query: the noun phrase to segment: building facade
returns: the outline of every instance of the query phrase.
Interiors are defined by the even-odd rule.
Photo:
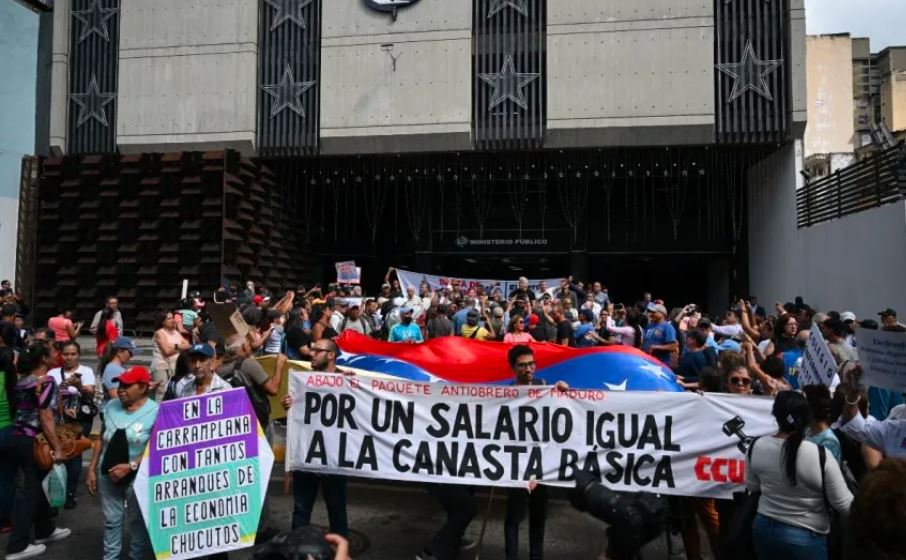
[[[872,53],[869,38],[853,38],[848,33],[806,36],[808,111],[808,124],[804,140],[805,171],[813,178],[824,177],[889,147],[906,138],[906,56],[906,47],[889,47],[878,53]]]
[[[183,277],[200,290],[251,277],[275,289],[328,278],[333,262],[353,258],[363,266],[367,283],[378,282],[388,265],[453,274],[504,276],[567,274],[604,279],[625,300],[648,288],[674,300],[699,301],[715,308],[759,286],[749,284],[749,241],[751,168],[778,150],[789,150],[804,133],[807,111],[803,1],[619,0],[292,0],[57,0],[54,4],[48,157],[42,161],[35,262],[35,302],[72,300],[80,310],[92,309],[111,291],[140,323],[149,321],[153,310],[174,302]]]

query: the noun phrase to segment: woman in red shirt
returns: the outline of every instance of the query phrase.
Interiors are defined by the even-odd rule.
[[[117,327],[113,319],[115,311],[107,306],[103,312],[98,325],[96,333],[96,351],[99,358],[103,356],[109,342],[113,342],[119,335]]]

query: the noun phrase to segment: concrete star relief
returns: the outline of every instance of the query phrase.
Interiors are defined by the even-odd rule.
[[[523,109],[527,109],[527,101],[523,88],[539,77],[540,73],[520,73],[515,71],[512,54],[507,54],[500,72],[496,73],[479,73],[479,78],[494,88],[488,110],[490,111],[508,99],[514,102]]]
[[[771,101],[775,100],[765,80],[767,76],[779,68],[785,62],[781,60],[759,60],[750,41],[747,41],[742,60],[738,63],[720,63],[716,65],[717,70],[735,79],[734,83],[728,102],[732,102],[741,96],[747,91],[752,91]]]
[[[305,20],[302,14],[303,9],[313,1],[311,0],[264,0],[264,2],[272,7],[276,10],[270,27],[270,31],[274,30],[285,22],[290,21],[305,30],[306,26]]]
[[[488,19],[498,13],[507,7],[511,7],[522,15],[527,15],[527,10],[525,4],[525,0],[491,0],[491,5],[487,17]]]
[[[92,117],[105,127],[109,126],[106,114],[105,106],[112,102],[116,97],[115,93],[104,93],[100,92],[96,77],[92,75],[87,92],[83,93],[74,93],[70,94],[70,98],[79,106],[79,114],[76,125],[78,127],[82,125]]]
[[[110,18],[112,18],[119,9],[117,8],[100,8],[100,0],[94,0],[88,10],[72,11],[72,17],[81,22],[81,32],[77,41],[79,43],[86,39],[90,34],[95,33],[109,43],[109,35],[107,23]]]
[[[303,118],[306,116],[303,108],[301,99],[302,95],[314,85],[317,81],[299,82],[295,81],[291,67],[287,64],[279,84],[267,85],[262,85],[261,88],[274,99],[270,113],[270,118],[273,118],[282,111],[287,108],[296,113]]]

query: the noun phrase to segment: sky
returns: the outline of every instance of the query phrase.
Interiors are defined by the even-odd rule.
[[[806,21],[808,34],[824,34],[848,32],[855,37],[869,37],[871,41],[871,52],[879,52],[889,46],[906,46],[906,0],[806,0]]]

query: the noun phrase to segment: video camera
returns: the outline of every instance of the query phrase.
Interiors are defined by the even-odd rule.
[[[665,498],[651,493],[624,493],[611,490],[602,485],[599,479],[584,471],[577,471],[575,476],[576,486],[570,492],[570,501],[575,508],[591,515],[609,525],[607,529],[608,543],[607,556],[613,560],[630,560],[636,558],[640,549],[647,543],[663,533],[667,525],[667,502]]]
[[[268,542],[253,549],[253,560],[334,560],[334,553],[329,544],[324,538],[323,532],[316,527],[310,526],[301,527],[290,532],[280,533]]]

